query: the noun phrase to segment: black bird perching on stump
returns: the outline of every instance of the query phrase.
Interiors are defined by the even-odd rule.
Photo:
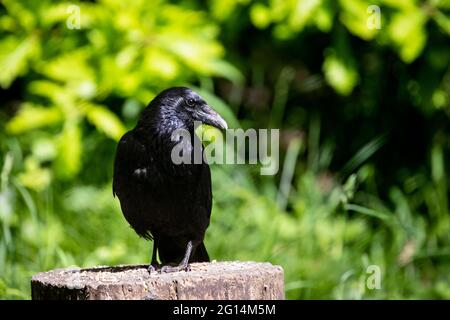
[[[192,262],[209,262],[209,257],[203,241],[206,229],[209,225],[212,205],[211,177],[209,165],[203,160],[203,146],[201,150],[201,162],[196,164],[194,160],[195,145],[201,145],[199,138],[195,135],[196,121],[226,130],[227,124],[198,94],[187,88],[176,87],[165,90],[155,97],[143,111],[136,127],[122,137],[117,148],[114,166],[113,194],[118,196],[123,213],[126,219],[139,236],[155,241],[149,271],[159,269],[163,272],[170,272],[188,270],[188,264]],[[183,152],[188,152],[189,163],[175,164],[172,157],[173,148],[181,141],[173,134],[178,130],[185,130],[190,133],[190,141],[183,141]],[[157,261],[158,254],[161,265]]]

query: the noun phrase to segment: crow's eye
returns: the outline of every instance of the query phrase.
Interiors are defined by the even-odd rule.
[[[187,99],[187,105],[191,107],[193,107],[195,103],[195,100],[191,98]]]

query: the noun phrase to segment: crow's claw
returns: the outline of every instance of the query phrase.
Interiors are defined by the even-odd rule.
[[[160,270],[160,266],[156,265],[150,264],[148,268],[147,269],[150,274],[154,273]]]
[[[191,269],[189,265],[185,266],[181,265],[177,266],[173,266],[167,265],[165,266],[164,266],[160,269],[160,273],[171,273],[183,271],[187,271],[185,272],[191,271]]]

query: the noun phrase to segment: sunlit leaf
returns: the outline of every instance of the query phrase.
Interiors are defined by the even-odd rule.
[[[26,38],[22,39],[12,36],[5,38],[0,41],[0,87],[6,88],[19,76],[25,73],[28,69],[28,60],[37,54],[38,48],[38,43],[36,35],[32,34]]]
[[[62,115],[59,109],[55,107],[45,107],[26,102],[22,104],[20,109],[18,113],[8,122],[6,128],[10,133],[14,134],[18,134],[26,132],[35,129],[53,125],[60,123],[62,119]]]
[[[313,18],[315,13],[321,4],[322,0],[304,0],[302,1],[297,1],[295,5],[293,6],[291,14],[289,18],[288,22],[292,29],[296,31],[302,30],[305,25]]]
[[[222,21],[228,18],[233,12],[236,7],[240,3],[246,3],[250,1],[248,0],[231,0],[227,1],[217,0],[213,0],[215,1],[210,1],[211,11],[213,15],[213,16]]]
[[[88,120],[90,122],[100,131],[104,133],[108,136],[116,140],[119,140],[121,136],[125,133],[126,129],[122,123],[116,115],[103,106],[91,104],[87,104],[85,113]]]
[[[329,32],[331,29],[333,25],[333,17],[334,15],[333,4],[331,0],[323,0],[322,5],[318,7],[316,12],[314,16],[315,23],[319,29],[323,32]]]
[[[378,30],[374,27],[368,27],[368,22],[371,16],[378,13],[368,12],[369,6],[373,4],[373,1],[361,0],[342,0],[339,2],[342,7],[342,11],[340,13],[340,18],[341,22],[345,25],[350,32],[365,40],[370,40],[377,34]]]
[[[26,187],[32,189],[36,191],[41,191],[45,189],[49,185],[51,181],[51,174],[49,168],[42,168],[39,163],[36,159],[32,157],[28,157],[25,162],[25,171],[19,174],[18,178],[21,183]]]
[[[77,174],[81,167],[82,144],[81,137],[81,130],[75,120],[70,120],[65,123],[63,130],[57,138],[57,149],[58,151],[55,166],[56,171],[59,177],[63,179],[67,179],[71,178]]]
[[[436,22],[443,31],[447,33],[447,35],[450,35],[450,17],[446,16],[446,15],[439,11],[436,11],[436,12],[433,17]]]
[[[39,1],[15,0],[3,0],[2,3],[6,8],[9,15],[13,16],[22,28],[28,31],[33,31],[37,23],[38,17],[33,9],[36,9],[36,6],[39,6]]]
[[[253,24],[258,28],[263,29],[267,27],[270,24],[271,20],[271,14],[270,9],[263,5],[264,4],[256,3],[251,7],[250,12],[250,17],[252,21]]]
[[[326,54],[324,63],[323,68],[327,82],[339,93],[343,95],[347,95],[351,93],[354,87],[357,85],[359,77],[356,69],[350,58],[347,56],[340,55],[333,49],[329,49]]]
[[[146,68],[150,74],[154,74],[155,77],[161,78],[165,80],[172,80],[176,78],[179,74],[180,70],[179,64],[173,56],[168,54],[157,48],[148,48],[144,53],[144,57],[143,64]]]
[[[412,9],[417,6],[417,1],[415,0],[383,0],[383,4],[384,4],[393,8],[407,10]]]
[[[55,82],[47,80],[37,80],[30,82],[28,89],[30,93],[40,96],[47,97],[52,101],[56,103],[60,101],[66,97],[61,97],[61,93],[65,90],[63,86]]]
[[[397,47],[402,60],[409,63],[415,60],[420,54],[425,47],[426,39],[425,24],[427,21],[426,15],[419,8],[406,11],[401,11],[395,14],[393,17],[388,30],[389,35],[393,42]]]
[[[56,3],[58,4],[54,4],[48,5],[45,9],[44,13],[45,12],[46,13],[41,16],[41,20],[44,25],[49,26],[53,25],[57,23],[64,22],[66,21],[69,15],[68,14],[68,10],[69,4],[67,3]]]
[[[75,81],[89,81],[93,82],[94,78],[94,72],[92,68],[88,63],[90,53],[86,50],[79,49],[79,50],[67,52],[49,61],[46,61],[40,64],[39,69],[41,72],[50,78],[64,82]]]
[[[235,67],[231,64],[221,60],[215,60],[210,63],[209,66],[213,74],[217,76],[221,76],[227,79],[228,79],[236,84],[241,84],[244,82],[244,78],[241,72]]]
[[[38,138],[33,142],[32,149],[32,153],[35,158],[39,161],[42,162],[49,161],[53,160],[56,156],[56,147],[54,141],[54,139],[46,138]]]
[[[172,32],[159,36],[159,43],[167,50],[196,72],[210,74],[212,73],[208,67],[211,62],[216,60],[218,57],[222,56],[224,51],[222,46],[216,42],[211,42],[200,38],[194,37],[190,34],[177,32],[172,34]]]

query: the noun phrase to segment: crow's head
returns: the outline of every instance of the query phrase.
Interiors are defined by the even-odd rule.
[[[143,113],[140,121],[143,125],[151,123],[166,126],[167,129],[175,129],[181,127],[192,128],[195,121],[204,124],[210,125],[220,129],[227,129],[227,122],[205,102],[197,93],[186,87],[173,87],[163,91],[154,98]]]

